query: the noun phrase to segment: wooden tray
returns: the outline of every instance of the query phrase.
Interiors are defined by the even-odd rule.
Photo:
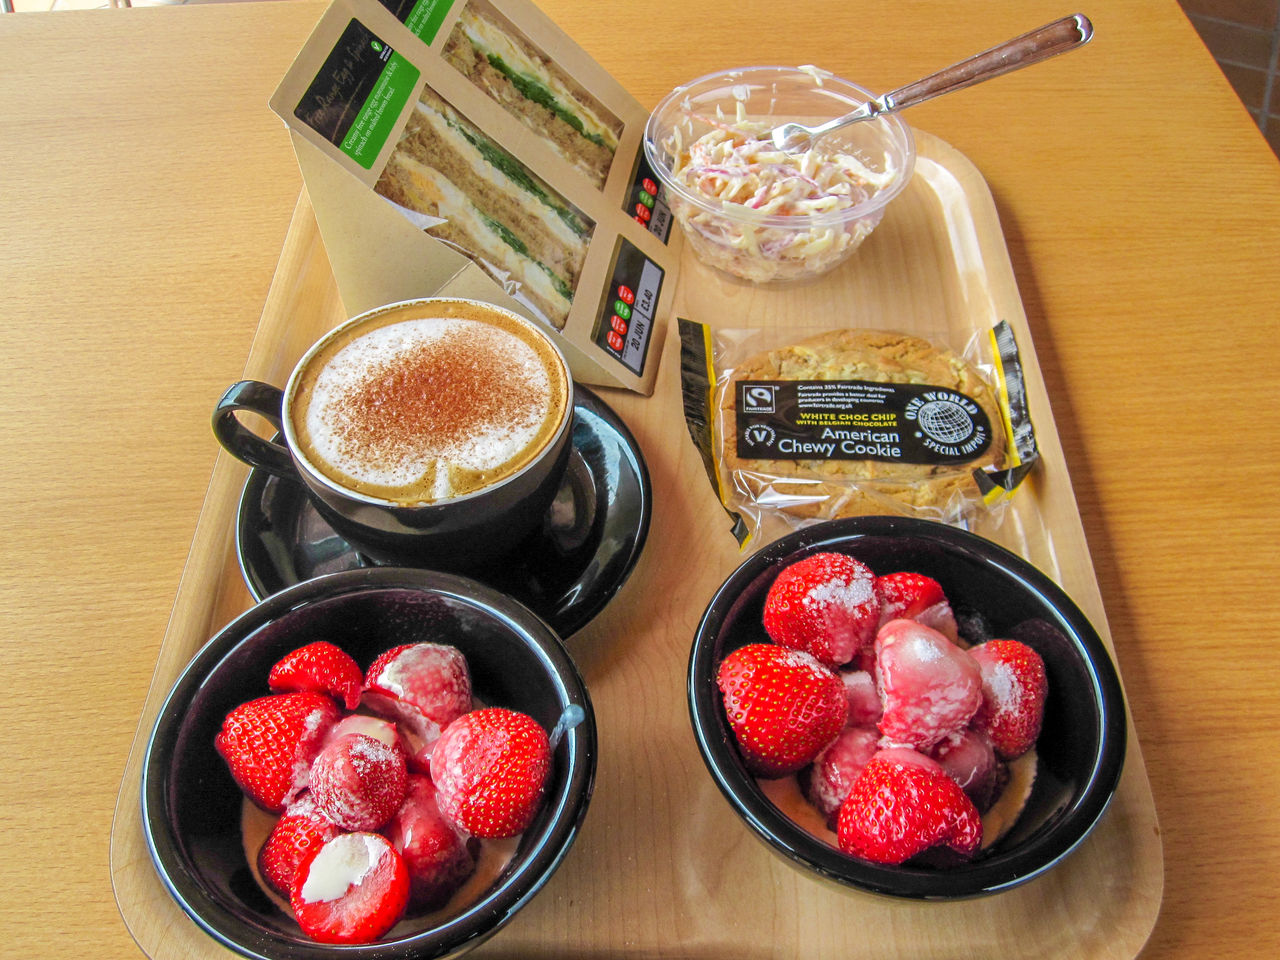
[[[1061,867],[1031,884],[995,897],[955,904],[898,903],[830,887],[783,864],[736,818],[704,769],[689,728],[684,682],[691,639],[705,604],[742,557],[681,419],[677,338],[672,324],[665,339],[656,392],[650,399],[615,390],[602,393],[632,429],[646,457],[654,486],[654,515],[645,555],[616,598],[597,619],[567,641],[597,706],[601,748],[597,785],[582,833],[564,863],[539,896],[477,953],[495,956],[777,957],[904,958],[1132,957],[1140,951],[1156,921],[1163,889],[1163,859],[1155,811],[1136,732],[1131,732],[1126,768],[1110,811],[1091,837]],[[1060,582],[1112,644],[1088,549],[996,212],[982,177],[964,157],[937,139],[917,131],[920,161],[913,181],[853,261],[816,283],[770,289],[729,280],[686,257],[676,297],[676,314],[723,328],[863,325],[902,329],[958,346],[1002,317],[1012,324],[1021,348],[1043,462],[1018,492],[999,528],[982,531],[1021,553]],[[122,783],[111,838],[111,874],[120,911],[136,942],[155,960],[227,955],[171,901],[152,869],[138,819],[141,760],[158,707],[179,672],[204,642],[251,602],[237,566],[233,523],[247,468],[219,454]],[[281,384],[307,345],[345,316],[306,193],[297,206],[244,374]]]

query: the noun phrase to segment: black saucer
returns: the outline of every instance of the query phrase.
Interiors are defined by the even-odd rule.
[[[594,618],[624,583],[644,547],[651,515],[651,490],[646,464],[630,431],[607,404],[587,388],[576,384],[572,447],[567,472],[543,525],[515,554],[505,570],[475,576],[527,605],[563,637],[568,637]],[[242,573],[252,595],[259,601],[293,584],[324,574],[377,565],[338,535],[319,515],[302,486],[254,469],[250,474],[240,502],[237,526],[237,552]]]

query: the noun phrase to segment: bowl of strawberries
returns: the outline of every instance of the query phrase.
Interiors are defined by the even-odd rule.
[[[813,524],[782,538],[744,561],[713,596],[694,636],[688,671],[688,698],[693,730],[706,766],[732,808],[773,851],[800,869],[856,890],[912,900],[951,900],[989,895],[1013,888],[1051,869],[1080,845],[1107,810],[1123,767],[1127,733],[1124,697],[1110,654],[1088,619],[1062,590],[1034,566],[998,545],[955,527],[910,517],[859,517]]]
[[[567,855],[584,817],[593,787],[597,749],[593,710],[582,678],[553,630],[518,602],[467,578],[424,570],[374,568],[322,576],[276,593],[237,618],[203,647],[170,690],[148,741],[142,776],[142,820],[149,853],[165,887],[190,918],[220,943],[250,958],[435,958],[457,956],[487,940],[539,891]]]

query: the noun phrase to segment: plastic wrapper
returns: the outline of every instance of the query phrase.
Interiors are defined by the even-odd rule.
[[[491,302],[546,324],[577,382],[653,393],[661,351],[649,349],[664,339],[681,268],[684,240],[643,156],[643,133],[651,112],[528,0],[473,0],[437,3],[380,3],[376,0],[332,0],[269,100],[270,109],[286,123],[341,298],[348,315],[420,297],[457,296]]]
[[[1003,322],[957,346],[933,342],[902,332],[858,328],[772,331],[719,329],[682,319],[680,325],[685,420],[739,541],[770,540],[808,523],[857,515],[913,516],[968,527],[980,510],[985,530],[999,523],[1008,501],[1039,458],[1027,405],[1018,350],[1011,328]]]
[[[478,263],[504,290],[558,330],[565,326],[595,224],[589,218],[430,88],[424,88],[375,188],[420,228]]]

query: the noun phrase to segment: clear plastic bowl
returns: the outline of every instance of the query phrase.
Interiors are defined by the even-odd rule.
[[[736,123],[741,103],[748,123],[766,124],[765,130],[789,120],[812,125],[845,114],[875,96],[866,89],[822,71],[792,67],[764,66],[720,71],[676,88],[658,104],[647,124],[644,142],[645,155],[663,184],[666,200],[698,258],[738,278],[760,283],[806,279],[826,272],[846,260],[878,225],[889,202],[904,188],[914,171],[915,147],[910,129],[893,114],[853,124],[823,138],[818,149],[824,156],[837,153],[852,156],[877,174],[893,171],[887,181],[850,207],[817,213],[764,214],[739,200],[725,201],[678,177],[689,145],[708,133]]]

